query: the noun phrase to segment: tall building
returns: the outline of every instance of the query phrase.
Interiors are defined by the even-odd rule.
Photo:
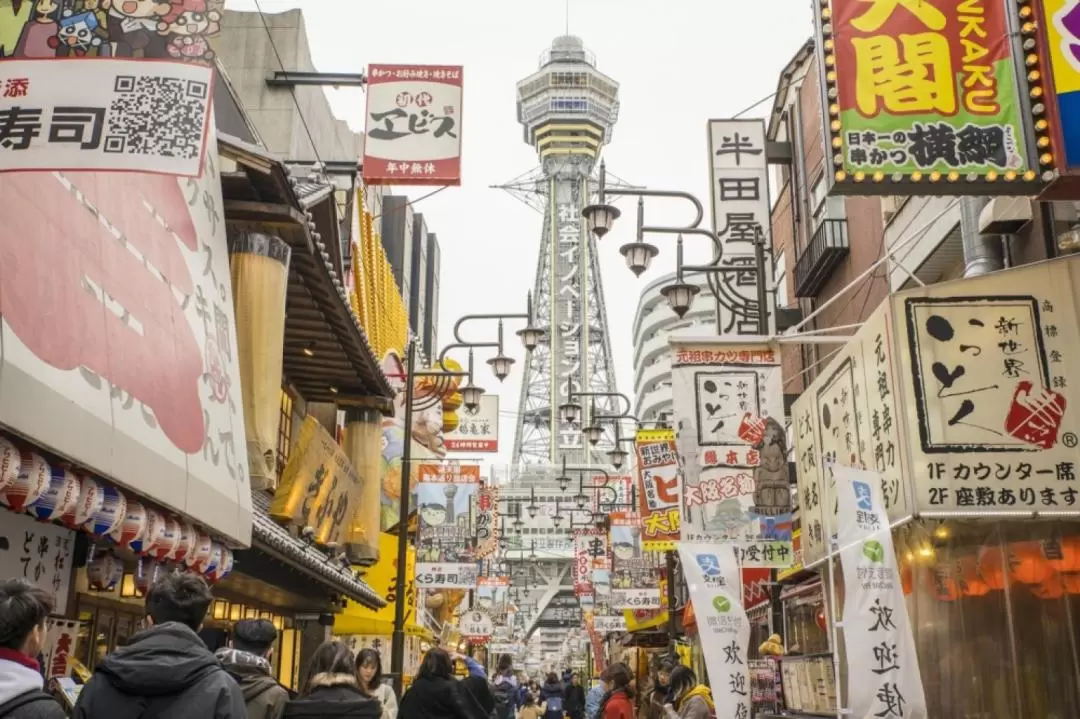
[[[605,445],[610,448],[610,436],[594,449],[587,451],[580,429],[561,424],[557,406],[568,401],[569,390],[611,392],[616,388],[595,239],[588,234],[580,210],[589,203],[590,179],[603,146],[609,142],[618,111],[618,83],[597,70],[594,57],[577,37],[561,36],[542,54],[539,70],[517,84],[517,117],[523,128],[524,140],[538,151],[542,174],[536,188],[546,202],[534,294],[536,321],[548,331],[544,341],[532,354],[522,384],[514,453],[514,465],[553,464],[566,457],[569,463],[602,462]],[[614,403],[600,402],[601,414],[614,410]],[[591,402],[581,401],[587,416]]]
[[[438,327],[441,257],[441,252],[436,233],[431,232],[427,233],[427,268],[426,273],[427,295],[428,299],[423,317],[423,330],[421,334],[428,349],[428,357],[435,357],[438,352]]]
[[[704,326],[708,335],[715,332],[716,305],[702,274],[686,274],[684,280],[701,288],[688,312],[681,318],[672,312],[660,291],[662,287],[675,281],[676,273],[670,273],[658,278],[643,288],[639,299],[632,329],[634,370],[634,414],[643,421],[656,421],[671,415],[673,409],[671,353],[668,343],[669,336],[676,332],[694,333],[693,327]]]
[[[411,314],[411,290],[413,255],[413,236],[415,220],[412,208],[407,197],[396,195],[384,195],[382,203],[381,230],[381,237],[385,252],[393,270],[394,278],[406,304],[406,310]]]
[[[409,302],[410,312],[410,327],[417,338],[423,355],[430,358],[432,348],[424,331],[429,299],[428,266],[428,230],[423,214],[417,212],[414,216],[412,239],[412,255]]]

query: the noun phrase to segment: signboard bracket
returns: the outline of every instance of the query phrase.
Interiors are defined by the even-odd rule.
[[[366,73],[330,73],[289,70],[275,71],[265,79],[268,87],[285,87],[308,86],[363,87],[367,85],[368,79]]]

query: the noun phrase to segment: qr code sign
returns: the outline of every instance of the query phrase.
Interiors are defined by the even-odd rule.
[[[107,124],[108,129],[103,148],[106,153],[122,153],[149,155],[187,160],[198,159],[202,150],[209,90],[209,85],[204,82],[172,77],[120,75],[116,77],[114,86],[115,96],[109,105]]]

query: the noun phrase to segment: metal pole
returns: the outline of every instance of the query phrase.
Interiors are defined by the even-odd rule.
[[[395,610],[391,652],[391,671],[395,693],[398,697],[402,697],[405,634],[404,627],[406,594],[404,590],[407,583],[406,572],[409,538],[408,534],[411,466],[411,435],[413,412],[415,357],[416,352],[415,340],[410,340],[407,347],[405,404],[404,415],[404,442],[401,472],[399,520],[398,525],[398,551],[396,573],[396,593]]]
[[[758,326],[758,333],[763,336],[767,336],[769,332],[768,291],[766,275],[765,237],[759,226],[755,235],[755,251],[757,295],[757,300],[759,309]]]
[[[676,599],[675,576],[675,555],[674,551],[667,551],[665,557],[667,580],[666,587],[668,610],[668,617],[667,630],[669,641],[669,651],[674,649],[676,638]]]

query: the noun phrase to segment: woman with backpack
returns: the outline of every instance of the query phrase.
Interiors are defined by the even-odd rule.
[[[545,683],[539,692],[539,702],[544,705],[544,719],[563,719],[563,700],[564,688],[556,673],[552,672],[547,675]]]
[[[518,682],[514,672],[512,656],[508,654],[504,654],[499,657],[495,676],[490,689],[494,702],[494,719],[514,719],[517,710],[520,705],[518,689]]]

